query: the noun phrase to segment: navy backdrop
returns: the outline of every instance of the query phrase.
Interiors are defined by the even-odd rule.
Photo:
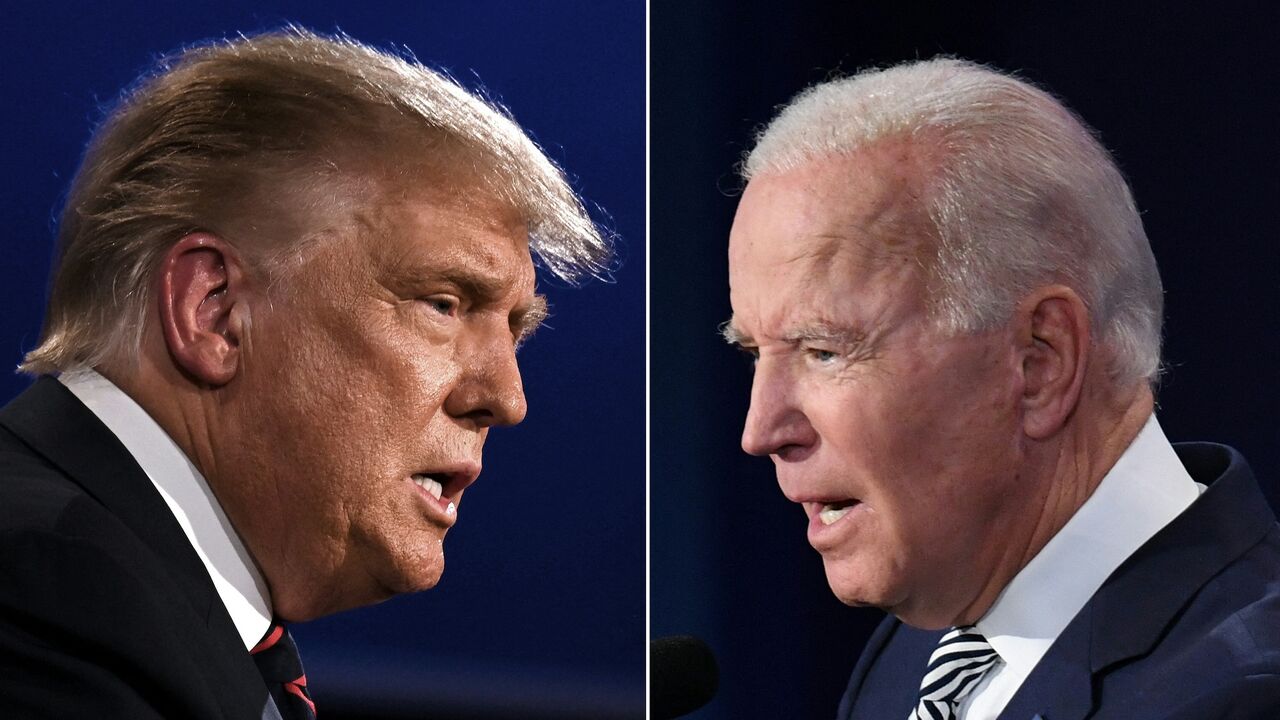
[[[946,52],[1020,71],[1067,99],[1099,132],[1131,179],[1166,284],[1168,373],[1159,394],[1160,418],[1171,440],[1220,440],[1242,449],[1272,494],[1280,468],[1274,368],[1280,351],[1276,204],[1280,197],[1280,146],[1274,138],[1280,92],[1280,19],[1270,3],[1183,4],[1083,3],[858,3],[653,0],[651,35],[652,349],[651,635],[690,633],[706,636],[720,657],[722,688],[716,699],[693,718],[830,718],[866,635],[881,613],[843,607],[829,594],[818,555],[807,546],[803,513],[780,496],[769,461],[745,456],[737,447],[751,380],[747,364],[716,338],[716,325],[728,316],[725,246],[736,199],[733,169],[753,130],[801,88],[839,72]]]
[[[448,569],[437,589],[294,628],[322,716],[629,718],[642,716],[644,699],[644,314],[645,10],[642,0],[606,3],[568,0],[540,3],[488,1],[459,3],[311,2],[5,3],[0,86],[6,109],[0,116],[4,168],[0,204],[0,364],[13,368],[38,337],[58,206],[100,109],[158,55],[197,40],[276,27],[290,20],[327,33],[339,28],[368,43],[407,45],[425,63],[447,69],[465,85],[486,87],[569,173],[600,219],[620,235],[623,262],[612,283],[593,282],[575,290],[543,284],[553,306],[549,326],[520,355],[530,410],[523,426],[493,432],[485,454],[485,470],[447,542]],[[18,393],[28,381],[8,371],[0,373],[0,403]]]

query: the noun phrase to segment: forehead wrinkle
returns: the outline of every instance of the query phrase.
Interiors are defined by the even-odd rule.
[[[816,233],[812,236],[821,242],[815,243],[815,252],[811,253],[813,268],[835,268],[838,259],[846,257],[864,265],[870,271],[886,264],[904,259],[915,260],[924,240],[918,212],[913,212],[911,208],[901,208],[898,202],[880,203],[873,216],[844,218],[844,222],[834,223],[831,229]]]
[[[834,184],[824,201],[836,202],[845,207],[844,212],[830,214],[829,228],[818,236],[844,239],[858,244],[867,257],[875,260],[914,259],[927,248],[932,236],[933,226],[923,202],[924,189],[929,173],[928,148],[907,140],[886,139],[847,156],[846,171],[861,176],[874,176],[878,182],[856,184],[863,188],[870,187],[870,191],[853,195],[841,192],[839,177],[827,179]]]
[[[456,237],[457,242],[436,243],[442,247],[433,251],[433,261],[444,247],[457,258],[457,264],[465,263],[484,268],[502,268],[505,254],[499,244],[507,239],[507,232],[517,227],[527,243],[527,224],[522,218],[517,220],[517,210],[502,203],[491,206],[486,201],[493,199],[483,193],[466,192],[467,185],[456,185],[407,187],[402,183],[384,182],[380,193],[363,205],[352,210],[352,221],[367,243],[386,252],[397,246],[402,256],[412,256],[419,245],[411,235],[408,242],[394,242],[398,237],[408,234],[407,229],[418,233],[424,227]],[[479,237],[502,237],[501,241],[466,242]],[[391,263],[402,258],[387,258]]]
[[[917,249],[921,246],[912,219],[900,217],[901,213],[894,213],[894,217],[882,216],[863,227],[856,227],[851,223],[846,228],[820,232],[811,235],[808,242],[802,242],[800,251],[779,263],[779,268],[800,263],[798,270],[801,274],[800,285],[805,289],[823,285],[826,280],[839,279],[847,281],[873,276],[906,260],[918,265]]]
[[[758,295],[752,298],[753,310],[746,315],[753,324],[750,333],[742,326],[740,314],[735,312],[721,331],[727,342],[758,344],[767,339],[792,344],[813,340],[839,342],[845,345],[855,345],[870,341],[894,304],[886,304],[891,298],[914,287],[912,279],[919,272],[917,263],[899,253],[883,253],[875,257],[861,251],[865,242],[837,235],[824,235],[824,242],[814,243],[787,259],[794,284],[782,294]]]
[[[530,262],[527,274],[522,266],[516,273],[505,273],[500,251],[489,243],[470,243],[461,240],[426,251],[413,242],[400,243],[388,242],[379,243],[382,248],[383,269],[391,279],[409,287],[424,285],[442,280],[454,284],[470,296],[481,302],[494,302],[518,293],[523,294],[526,286],[532,284],[532,267]],[[363,217],[357,220],[366,229],[373,230],[373,226]]]

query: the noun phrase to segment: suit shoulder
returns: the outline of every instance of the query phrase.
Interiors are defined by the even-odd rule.
[[[1251,674],[1280,674],[1280,526],[1274,526],[1263,539],[1205,586],[1189,607],[1183,622],[1194,625],[1201,616],[1205,621],[1201,630],[1202,641],[1219,648],[1230,657],[1234,666],[1248,669]]]
[[[1148,681],[1169,683],[1168,693],[1175,696],[1194,689],[1198,692],[1214,688],[1230,688],[1241,682],[1259,682],[1272,676],[1280,676],[1280,526],[1274,526],[1261,540],[1226,566],[1200,588],[1175,617],[1146,659],[1116,673],[1120,677],[1146,677]],[[1195,677],[1195,683],[1186,683],[1187,677]]]
[[[80,499],[89,499],[85,492],[56,467],[24,446],[0,426],[0,532],[29,528],[52,528],[69,505]]]
[[[145,570],[155,555],[121,520],[54,465],[25,447],[0,427],[0,574],[7,579],[0,591],[5,594],[33,591],[42,586],[42,581],[62,577],[62,583],[72,583],[77,578],[87,587],[101,580],[94,593],[103,593],[128,584],[131,575]]]
[[[197,677],[200,670],[174,649],[173,639],[190,630],[167,624],[164,589],[151,586],[139,570],[93,539],[40,528],[21,528],[0,532],[0,715],[7,717],[126,717],[149,718],[193,716],[171,689],[180,687],[180,676]]]

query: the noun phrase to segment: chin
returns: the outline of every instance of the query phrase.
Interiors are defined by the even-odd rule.
[[[872,607],[885,608],[883,602],[876,599],[864,590],[860,588],[850,588],[842,584],[832,583],[829,578],[829,585],[836,598],[846,605],[853,607]]]
[[[420,546],[412,548],[405,552],[391,553],[384,578],[383,584],[391,594],[415,593],[430,589],[438,585],[444,570],[445,560],[440,540],[434,539]]]
[[[434,588],[439,582],[442,576],[444,567],[443,557],[439,561],[427,567],[419,568],[403,577],[403,585],[395,592],[400,593],[416,593]]]
[[[844,604],[855,607],[875,607],[888,610],[901,602],[901,592],[896,588],[897,584],[884,574],[862,567],[858,563],[829,561],[824,558],[824,567],[829,586],[834,595]]]

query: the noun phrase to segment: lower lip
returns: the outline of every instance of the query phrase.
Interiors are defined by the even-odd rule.
[[[457,515],[456,503],[452,513],[448,512],[448,506],[454,503],[445,497],[437,499],[424,488],[416,483],[410,478],[406,478],[406,482],[411,486],[425,503],[427,513],[431,518],[447,528],[452,526],[456,521]]]
[[[846,513],[833,523],[829,525],[822,523],[819,511],[812,514],[808,528],[807,537],[810,544],[814,549],[820,552],[832,549],[847,541],[851,535],[857,532],[858,527],[862,525],[864,517],[868,512],[864,503],[859,502],[849,509]]]

